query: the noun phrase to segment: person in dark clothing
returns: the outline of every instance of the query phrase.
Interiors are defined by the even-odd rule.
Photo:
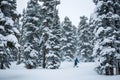
[[[79,67],[77,65],[79,62],[77,58],[74,60],[74,67]]]

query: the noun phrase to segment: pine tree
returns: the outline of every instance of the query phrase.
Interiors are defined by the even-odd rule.
[[[115,65],[116,62],[115,62],[117,58],[119,58],[118,56],[120,55],[120,51],[119,47],[120,43],[120,35],[119,37],[120,31],[120,12],[119,14],[120,10],[120,4],[118,0],[94,0],[94,1],[96,5],[96,9],[94,13],[93,20],[93,24],[91,25],[95,26],[94,33],[95,37],[94,50],[94,56],[98,57],[99,58],[98,60],[99,64],[97,68],[96,68],[98,72],[98,73],[108,75],[113,75],[114,73],[113,69]]]
[[[39,37],[40,33],[40,29],[39,27],[41,23],[40,24],[41,18],[40,11],[41,7],[38,3],[38,0],[30,0],[27,5],[27,9],[25,10],[24,11],[22,22],[23,22],[21,31],[23,35],[21,38],[22,42],[21,40],[21,45],[23,45],[22,51],[21,51],[23,54],[24,59],[23,59],[26,66],[26,68],[32,69],[30,68],[35,68],[40,64],[39,59],[40,55],[40,48],[39,50],[40,43],[39,45],[40,39],[40,35]],[[37,63],[38,61],[39,63]]]
[[[56,8],[57,6],[60,2],[56,0],[40,0],[42,3],[43,1],[42,14],[44,14],[43,17],[43,21],[41,27],[43,28],[42,31],[42,45],[43,61],[43,68],[46,68],[55,69],[59,68],[60,64],[60,58],[59,54],[60,50],[59,52],[60,48],[60,40],[59,42],[60,36],[60,22],[59,20],[57,8]]]
[[[76,53],[76,48],[75,41],[76,43],[75,31],[76,33],[75,28],[72,24],[69,18],[67,17],[66,16],[62,24],[62,39],[61,37],[62,44],[62,53],[61,51],[63,58],[62,56],[63,60],[65,60],[72,61],[74,57],[74,56]]]
[[[14,60],[13,57],[14,59],[14,50],[18,50],[18,49],[20,46],[18,42],[17,35],[19,35],[19,32],[15,24],[15,22],[19,17],[16,11],[16,0],[0,0],[0,69],[2,69],[9,68],[10,64],[10,61]],[[15,53],[16,55],[17,53],[17,52]]]
[[[79,49],[78,54],[80,56],[80,60],[84,62],[87,62],[92,61],[92,56],[91,58],[92,52],[92,48],[91,41],[91,37],[90,33],[91,33],[89,30],[89,26],[88,21],[87,23],[88,18],[84,16],[80,17],[80,22],[78,28],[77,35],[78,33],[78,42],[77,40],[78,44],[78,51]]]

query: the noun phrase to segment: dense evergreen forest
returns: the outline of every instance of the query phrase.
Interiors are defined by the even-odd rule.
[[[58,13],[59,11],[57,7],[60,3],[60,1],[58,0],[29,0],[27,4],[27,8],[24,9],[22,14],[18,14],[16,8],[17,7],[16,0],[0,0],[0,69],[3,69],[10,68],[11,62],[12,62],[16,61],[18,65],[22,63],[24,63],[26,68],[29,69],[33,69],[39,67],[45,68],[48,69],[58,69],[63,61],[69,61],[69,62],[73,61],[76,57],[78,58],[80,62],[98,62],[98,66],[94,69],[100,74],[107,75],[113,75],[116,70],[116,74],[120,74],[120,1],[118,0],[93,0],[96,6],[95,10],[89,19],[85,16],[80,16],[80,20],[78,26],[74,26],[71,21],[67,15],[64,19],[64,21],[60,21],[60,19]]]

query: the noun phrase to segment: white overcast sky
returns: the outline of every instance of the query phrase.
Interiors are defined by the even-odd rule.
[[[86,15],[84,16],[87,16],[89,18],[92,12],[93,13],[94,12],[94,8],[95,6],[93,2],[93,0],[61,0],[61,4],[58,6],[59,12],[60,20],[63,21],[65,16],[68,16],[72,22],[74,26],[75,24],[76,28],[80,20],[80,16]],[[17,6],[18,4],[17,9],[17,11],[20,13],[22,13],[23,8],[26,8],[26,5],[28,0],[17,0]]]

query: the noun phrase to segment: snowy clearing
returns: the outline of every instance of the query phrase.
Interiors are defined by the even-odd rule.
[[[63,64],[62,62],[60,69],[56,70],[44,69],[39,68],[37,69],[28,70],[23,67],[24,66],[23,64],[19,65],[12,64],[11,69],[4,70],[0,70],[0,80],[119,80],[120,78],[120,76],[116,75],[117,76],[110,76],[98,75],[94,70],[94,68],[95,64],[93,63],[79,63],[79,67],[77,68],[73,68],[73,63],[64,62]]]

